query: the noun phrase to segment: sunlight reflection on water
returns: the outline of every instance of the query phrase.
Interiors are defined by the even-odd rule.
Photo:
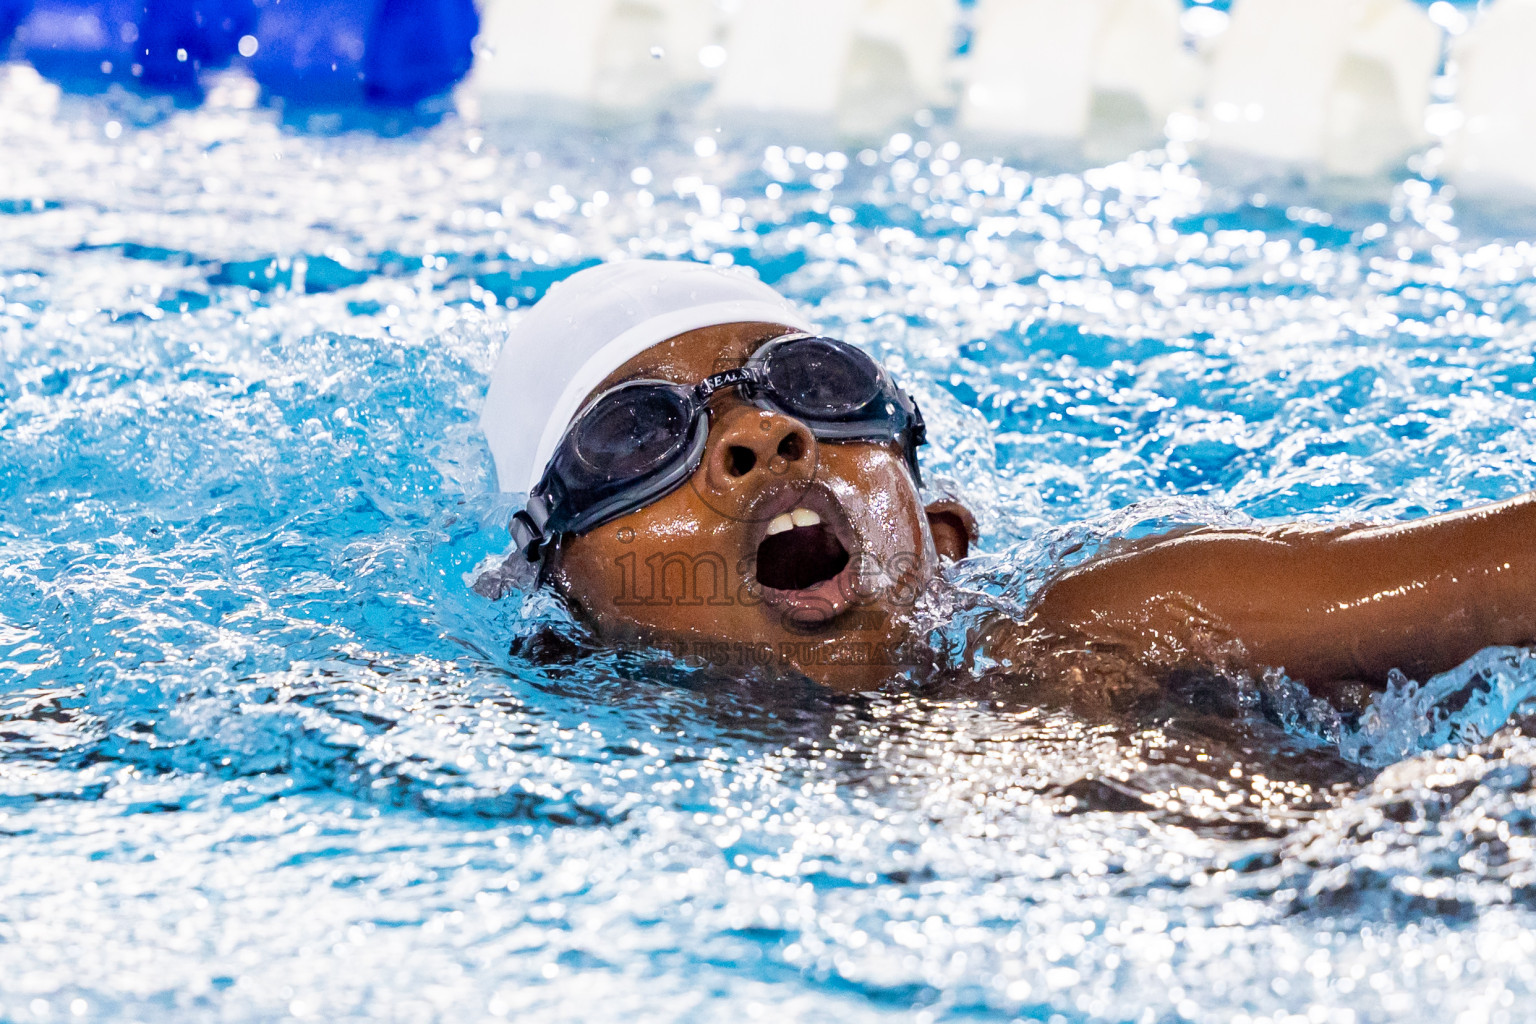
[[[496,135],[455,121],[394,137],[299,134],[244,106],[236,82],[190,113],[121,98],[63,98],[13,67],[0,82],[0,354],[0,979],[0,1016],[13,1020],[548,1019],[885,1019],[1242,1020],[1515,1019],[1533,989],[1531,745],[1522,719],[1488,737],[1536,679],[1525,654],[1489,651],[1450,679],[1400,691],[1353,740],[1298,712],[1289,734],[1260,722],[1087,723],[1060,712],[912,692],[840,700],[617,651],[549,665],[508,653],[509,640],[563,617],[545,597],[488,602],[469,591],[465,574],[507,542],[475,416],[492,360],[521,305],[583,261],[646,254],[744,263],[890,363],[931,414],[929,473],[977,503],[987,541],[959,581],[1005,607],[1102,541],[1184,523],[1277,518],[1394,520],[1502,497],[1533,485],[1532,245],[1449,233],[1456,210],[1435,183],[1412,179],[1354,195],[1327,183],[1210,181],[1178,153],[1146,153],[1109,167],[1041,175],[941,135],[839,156],[729,139],[703,158],[688,130],[575,141],[529,127]],[[1437,719],[1434,699],[1471,693]]]

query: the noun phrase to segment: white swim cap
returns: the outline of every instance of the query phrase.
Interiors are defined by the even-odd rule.
[[[541,477],[559,441],[589,393],[608,375],[644,350],[683,333],[705,327],[741,322],[765,322],[808,331],[812,325],[782,296],[744,271],[721,269],[698,263],[634,259],[587,268],[554,285],[514,328],[503,347],[479,421],[494,458],[500,490],[530,492]]]

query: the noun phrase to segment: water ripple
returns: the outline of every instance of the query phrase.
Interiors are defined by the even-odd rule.
[[[203,109],[182,111],[123,95],[64,97],[17,67],[0,71],[0,582],[0,1018],[160,1020],[720,1019],[1218,1021],[1518,1020],[1533,991],[1531,654],[1495,649],[1434,680],[1399,680],[1358,716],[1338,716],[1277,675],[1235,692],[1235,718],[1178,706],[1135,721],[1094,721],[966,684],[836,698],[804,685],[730,675],[644,651],[595,649],[548,594],[482,599],[469,583],[508,543],[475,415],[499,344],[530,301],[574,268],[625,254],[745,263],[897,370],[930,415],[929,478],[978,508],[983,552],[954,572],[957,604],[934,643],[959,649],[986,608],[1020,609],[1049,574],[1128,538],[1195,523],[1389,520],[1455,509],[1536,486],[1532,301],[1536,248],[1459,223],[1455,198],[1436,181],[1236,181],[1159,150],[1104,167],[1048,169],[1004,159],[939,127],[843,154],[730,137],[701,159],[689,124],[592,136],[530,124],[497,131],[453,120],[396,137],[299,134],[216,83]]]

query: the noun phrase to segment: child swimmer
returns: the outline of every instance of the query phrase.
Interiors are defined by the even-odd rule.
[[[728,663],[780,664],[837,690],[870,690],[915,667],[933,664],[916,626],[915,603],[941,584],[941,559],[962,560],[976,538],[973,516],[956,500],[922,501],[918,450],[926,441],[920,410],[879,365],[859,350],[817,332],[781,295],[747,275],[692,263],[634,260],[592,267],[558,284],[530,310],[505,343],[481,417],[502,490],[529,494],[512,523],[516,561],[536,569],[603,640],[668,646]],[[1396,668],[1418,679],[1454,667],[1484,647],[1536,642],[1536,495],[1390,527],[1200,529],[1145,540],[1061,574],[1041,589],[1020,621],[996,614],[972,644],[1007,682],[1025,685],[1039,700],[1126,711],[1193,674],[1255,677],[1277,668],[1342,706],[1357,705]]]

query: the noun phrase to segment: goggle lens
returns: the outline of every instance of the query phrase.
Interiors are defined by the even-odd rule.
[[[661,381],[631,381],[606,393],[576,419],[558,447],[545,476],[518,517],[531,553],[549,537],[588,530],[672,491],[696,469],[705,449],[708,426],[706,407],[709,396],[726,387],[742,387],[757,405],[802,419],[817,438],[826,440],[885,439],[902,442],[914,476],[918,473],[914,448],[924,440],[920,413],[869,356],[852,346],[830,338],[795,336],[771,342],[740,370],[723,372],[690,387]]]
[[[650,473],[674,458],[685,443],[689,432],[691,413],[677,393],[669,389],[652,385],[640,385],[612,391],[581,417],[565,449],[575,456],[585,477],[593,483],[635,479]]]
[[[878,366],[866,355],[853,347],[825,338],[808,338],[781,345],[771,352],[765,362],[763,377],[774,398],[791,414],[811,420],[842,420],[862,410],[879,395],[882,383]]]

